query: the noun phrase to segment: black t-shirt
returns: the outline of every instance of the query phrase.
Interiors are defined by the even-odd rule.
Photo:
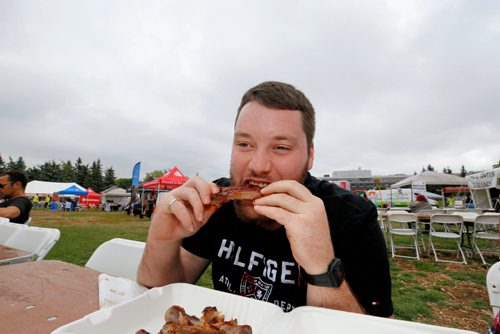
[[[194,254],[212,261],[212,277],[215,289],[274,303],[286,311],[306,304],[306,285],[301,278],[301,269],[293,257],[284,227],[274,231],[266,231],[251,224],[245,224],[237,219],[232,203],[227,203],[217,210],[204,227],[191,237],[184,239],[182,247]],[[329,220],[331,235],[336,256],[342,260],[347,280],[364,309],[370,314],[380,316],[389,316],[394,312],[391,297],[391,282],[387,252],[385,241],[377,221],[377,212],[373,204],[334,184],[316,179],[308,174],[304,185],[314,194],[323,200]],[[229,184],[228,179],[220,179],[215,182],[223,187]]]
[[[10,219],[10,222],[15,223],[23,224],[29,219],[32,206],[31,202],[28,198],[24,197],[15,197],[17,198],[0,203],[0,207],[5,208],[10,206],[14,206],[20,209],[20,214],[18,217]]]

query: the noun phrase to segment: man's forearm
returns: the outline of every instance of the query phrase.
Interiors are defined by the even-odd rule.
[[[342,285],[338,288],[320,287],[309,284],[307,290],[307,305],[311,306],[315,306],[357,313],[366,313],[352,292],[347,282],[345,280]]]
[[[169,242],[149,241],[146,244],[143,256],[139,266],[137,279],[139,283],[148,287],[152,287],[163,286],[170,283],[184,281],[184,275],[181,264],[180,257],[180,241]]]

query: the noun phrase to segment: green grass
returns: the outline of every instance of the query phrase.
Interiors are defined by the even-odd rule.
[[[113,238],[123,238],[141,241],[145,241],[149,227],[149,220],[141,219],[137,216],[128,216],[120,212],[113,212],[109,213],[91,210],[78,212],[52,212],[41,209],[35,209],[33,212],[33,221],[31,225],[35,226],[50,227],[59,229],[61,233],[60,239],[52,249],[45,259],[53,259],[84,266],[97,247],[104,242]],[[213,288],[211,277],[211,268],[210,265],[199,280],[197,284],[203,286]]]

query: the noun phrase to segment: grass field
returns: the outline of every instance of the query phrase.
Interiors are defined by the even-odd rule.
[[[486,289],[486,278],[487,268],[475,260],[468,259],[468,265],[458,264],[436,263],[431,259],[425,258],[419,261],[404,259],[390,259],[396,319],[415,321],[443,326],[473,330],[480,333],[486,333],[492,317]],[[87,211],[77,212],[53,212],[42,209],[34,209],[32,213],[33,221],[31,225],[58,228],[61,232],[61,238],[45,259],[55,259],[83,266],[96,248],[105,241],[117,237],[145,241],[149,225],[149,220],[131,216],[118,212]],[[212,287],[210,274],[208,270],[198,282],[200,286]]]

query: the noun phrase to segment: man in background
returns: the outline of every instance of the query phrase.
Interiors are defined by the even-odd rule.
[[[425,196],[421,194],[419,194],[416,196],[416,200],[414,201],[410,204],[410,208],[412,212],[416,213],[422,210],[432,210],[432,205],[430,204]]]
[[[25,196],[25,189],[28,181],[24,173],[17,171],[6,171],[0,174],[0,197],[3,201],[0,205],[0,217],[7,218],[14,223],[24,224],[29,219],[32,206],[32,202]]]

